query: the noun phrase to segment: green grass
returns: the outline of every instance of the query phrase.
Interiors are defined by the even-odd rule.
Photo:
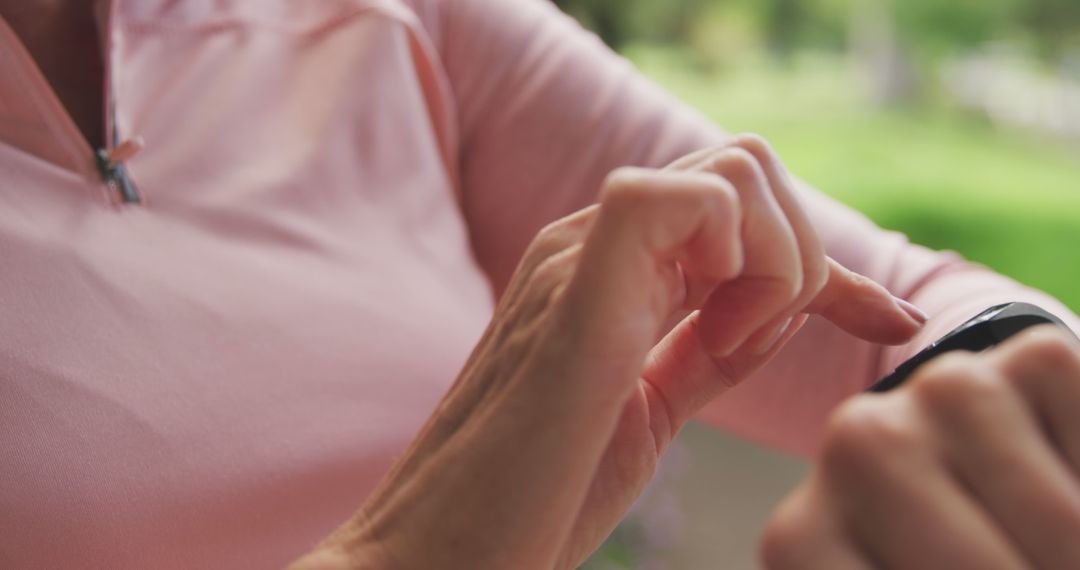
[[[762,62],[752,62],[720,72],[704,70],[676,50],[633,45],[625,54],[646,74],[728,130],[759,132],[773,143],[793,171],[822,190],[866,213],[881,226],[906,232],[913,241],[940,249],[951,249],[1028,284],[1046,290],[1080,312],[1080,148],[995,129],[978,119],[942,107],[906,112],[880,110],[864,103],[855,80],[837,58],[805,57],[784,71]]]

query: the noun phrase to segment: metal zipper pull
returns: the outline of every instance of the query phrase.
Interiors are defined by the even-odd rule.
[[[104,148],[97,149],[95,153],[96,165],[105,183],[118,192],[123,202],[133,204],[141,203],[141,198],[136,187],[127,172],[124,162],[139,152],[143,146],[142,139],[137,137],[125,141],[111,150]]]

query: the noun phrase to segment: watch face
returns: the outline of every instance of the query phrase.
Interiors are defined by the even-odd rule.
[[[963,350],[978,352],[988,349],[1029,327],[1041,324],[1055,324],[1069,330],[1067,326],[1057,317],[1034,305],[1026,303],[1008,303],[992,307],[978,314],[954,329],[900,365],[896,369],[869,388],[870,392],[882,392],[890,390],[900,385],[921,365],[939,355],[954,350]]]

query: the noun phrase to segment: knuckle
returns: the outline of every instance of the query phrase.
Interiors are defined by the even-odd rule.
[[[574,241],[566,220],[558,220],[548,224],[541,228],[523,254],[521,267],[527,268],[531,267],[535,268],[541,265],[546,261],[572,245]]]
[[[621,167],[609,172],[602,186],[602,202],[608,203],[638,200],[643,193],[647,193],[648,187],[643,182],[644,175],[642,169],[631,167]]]
[[[556,220],[545,225],[538,231],[533,243],[544,243],[556,240],[559,235],[562,231],[565,225],[564,220]]]
[[[605,183],[601,198],[602,207],[611,218],[627,223],[633,220],[647,215],[654,201],[654,196],[658,195],[656,189],[648,183],[648,179],[641,169],[627,168],[621,168],[612,172]]]
[[[664,167],[664,170],[687,171],[698,169],[698,165],[727,146],[727,143],[715,143],[690,153],[679,158]]]
[[[527,248],[523,256],[526,261],[526,265],[538,265],[545,259],[556,253],[562,240],[560,238],[561,231],[556,221],[542,228],[536,235]]]
[[[574,246],[555,255],[549,257],[538,264],[532,275],[532,280],[535,286],[545,290],[552,290],[570,279],[581,251],[581,246]]]
[[[864,291],[878,289],[880,285],[868,277],[860,273],[852,271],[849,271],[848,273],[852,288],[860,292]]]
[[[610,223],[623,227],[633,227],[636,231],[648,233],[647,228],[658,225],[674,225],[661,220],[681,218],[690,223],[699,218],[702,212],[711,212],[727,223],[735,223],[741,215],[739,194],[731,182],[713,172],[700,172],[660,173],[643,169],[621,168],[612,172],[605,183],[601,203],[601,207]]]
[[[952,352],[934,359],[917,372],[911,383],[911,391],[921,406],[929,411],[952,415],[967,410],[973,401],[984,401],[1001,396],[1003,391],[1001,383],[994,381],[995,375],[988,374],[985,366],[977,356],[966,352]]]
[[[1075,340],[1068,336],[1068,333],[1055,326],[1038,326],[1022,334],[1017,340],[1017,348],[1012,354],[1012,358],[1038,361],[1049,368],[1060,369],[1076,368],[1080,359],[1080,351]]]
[[[760,185],[764,179],[763,171],[755,156],[743,148],[736,146],[719,153],[713,160],[713,170],[728,179],[736,186],[751,184]]]
[[[827,475],[862,473],[872,469],[885,456],[909,453],[919,447],[918,437],[912,425],[902,416],[892,413],[885,404],[887,399],[880,396],[856,396],[841,406],[830,419],[822,449],[821,464]]]
[[[1075,340],[1064,331],[1052,326],[1038,326],[1021,334],[990,353],[989,357],[997,364],[1008,384],[1021,393],[1028,394],[1046,391],[1057,392],[1062,386],[1062,382],[1080,382],[1080,350]]]
[[[709,174],[703,178],[705,191],[700,193],[700,199],[704,202],[704,206],[711,209],[715,212],[730,216],[737,220],[740,212],[740,202],[737,190],[729,181],[720,176]]]
[[[761,135],[754,133],[743,133],[735,136],[734,146],[744,149],[752,154],[762,163],[769,161],[775,153],[770,143]]]

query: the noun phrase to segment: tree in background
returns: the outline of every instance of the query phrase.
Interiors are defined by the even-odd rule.
[[[556,4],[594,30],[616,50],[630,41],[672,43],[686,41],[698,20],[709,14],[742,13],[754,25],[771,52],[784,60],[807,43],[833,40],[837,33],[837,19],[854,15],[854,26],[866,19],[861,15],[869,12],[884,15],[897,43],[917,53],[917,60],[933,59],[945,53],[966,49],[995,38],[1026,38],[1038,47],[1043,56],[1056,60],[1080,47],[1080,0],[554,0]]]
[[[674,43],[687,38],[692,21],[699,15],[704,4],[713,0],[553,0],[556,5],[591,29],[607,44],[617,50],[623,47],[630,41],[645,41],[659,43]]]
[[[1021,9],[1022,21],[1031,31],[1041,55],[1061,65],[1067,69],[1071,69],[1070,63],[1080,58],[1080,0],[1027,0]],[[1080,70],[1070,70],[1074,78],[1080,75]]]
[[[627,24],[629,14],[634,8],[635,0],[554,0],[555,4],[565,12],[575,17],[585,26],[591,29],[606,43],[614,49],[622,47],[631,34]]]
[[[807,8],[809,3],[802,0],[761,0],[762,16],[766,41],[772,56],[781,63],[788,63],[798,47],[803,22],[807,15]]]

